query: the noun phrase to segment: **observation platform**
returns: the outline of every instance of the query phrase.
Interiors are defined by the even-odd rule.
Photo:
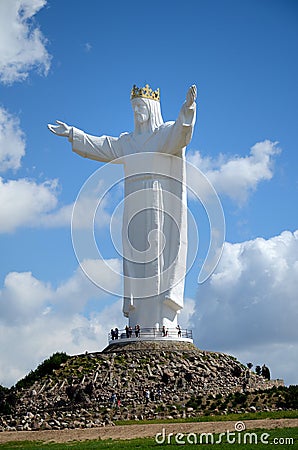
[[[139,332],[136,332],[133,328],[133,330],[122,329],[115,333],[115,330],[113,337],[111,331],[108,335],[108,340],[109,346],[115,344],[119,345],[126,344],[132,342],[148,341],[177,342],[184,342],[193,343],[192,330],[172,328],[167,328],[166,330],[153,328],[141,328]]]

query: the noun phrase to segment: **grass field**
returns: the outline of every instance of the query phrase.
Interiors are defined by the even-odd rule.
[[[178,442],[174,442],[177,436],[159,436],[159,443],[156,442],[154,438],[134,439],[128,440],[104,440],[64,443],[60,444],[56,443],[48,443],[23,441],[21,442],[12,442],[0,445],[1,450],[11,450],[13,449],[32,450],[38,449],[43,450],[110,450],[122,450],[162,448],[172,449],[181,447],[189,449],[199,446],[200,449],[208,449],[212,448],[221,449],[246,449],[251,450],[252,448],[261,449],[268,449],[268,445],[274,445],[274,449],[298,449],[298,428],[284,428],[270,430],[262,429],[245,431],[240,433],[234,433],[229,436],[225,435],[211,434],[192,435],[178,436]]]

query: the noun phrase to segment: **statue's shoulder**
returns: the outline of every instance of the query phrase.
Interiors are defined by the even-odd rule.
[[[170,121],[166,122],[161,125],[160,126],[158,129],[158,130],[163,131],[163,130],[167,130],[172,127],[175,123],[174,121]]]
[[[175,123],[174,121],[168,121],[159,126],[155,131],[155,133],[161,134],[165,134],[169,132],[172,128]]]
[[[124,132],[120,134],[119,139],[119,140],[121,143],[126,142],[131,139],[132,135],[132,133]]]

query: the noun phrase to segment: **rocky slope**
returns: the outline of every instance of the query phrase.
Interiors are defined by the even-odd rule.
[[[283,384],[282,380],[268,381],[250,371],[233,357],[225,354],[198,350],[193,344],[164,342],[160,343],[133,342],[126,345],[111,345],[102,352],[71,357],[50,375],[44,376],[28,388],[15,391],[15,404],[10,414],[0,416],[0,430],[29,430],[92,427],[110,424],[118,420],[163,418],[168,417],[191,417],[198,414],[190,404],[197,401],[196,409],[200,403],[206,409],[212,399],[218,401],[234,393],[250,392],[261,389],[265,390]]]

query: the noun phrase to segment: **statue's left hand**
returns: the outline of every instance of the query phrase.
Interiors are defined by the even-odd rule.
[[[186,106],[189,107],[194,103],[197,97],[197,90],[196,85],[192,85],[189,89],[187,93],[186,100]]]

